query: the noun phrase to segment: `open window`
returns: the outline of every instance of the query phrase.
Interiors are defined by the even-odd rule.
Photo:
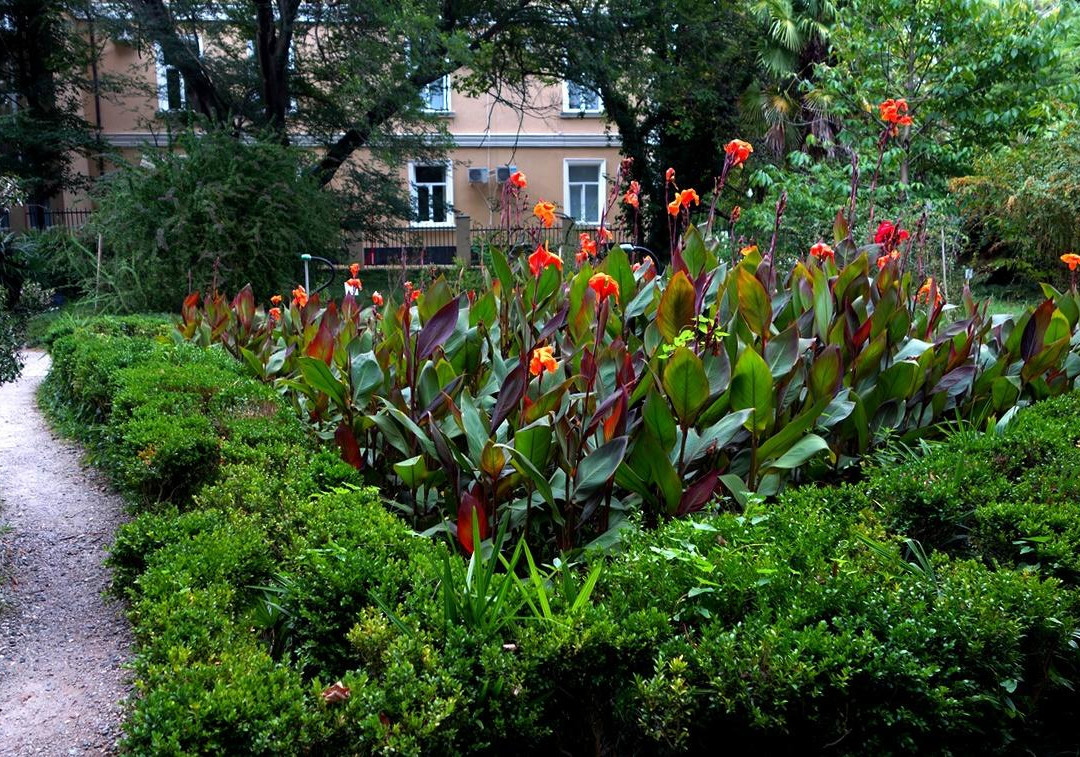
[[[413,226],[448,226],[454,223],[452,206],[453,198],[452,166],[449,162],[429,163],[409,163],[409,177],[414,214]]]
[[[156,62],[158,101],[159,110],[164,112],[173,111],[179,111],[187,109],[190,100],[188,85],[179,69],[156,42],[154,46]],[[201,56],[201,50],[200,41],[197,35],[181,35],[183,43],[195,51],[196,56]]]
[[[563,112],[567,114],[599,114],[603,112],[603,103],[598,93],[574,82],[565,81],[563,85]]]
[[[450,95],[451,91],[449,75],[444,75],[439,79],[427,85],[420,93],[426,110],[435,113],[447,113],[451,112]]]

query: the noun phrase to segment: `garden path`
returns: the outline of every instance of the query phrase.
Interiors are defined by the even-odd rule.
[[[124,516],[123,503],[98,473],[82,465],[80,448],[53,435],[36,405],[36,391],[51,365],[46,353],[31,351],[26,354],[26,366],[19,381],[0,386],[0,723],[0,755],[97,755],[114,753],[123,713],[123,701],[129,693],[129,675],[123,666],[130,659],[131,633],[120,603],[103,596],[110,576],[103,564],[105,551]]]

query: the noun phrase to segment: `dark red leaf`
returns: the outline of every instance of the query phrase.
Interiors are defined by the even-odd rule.
[[[458,512],[457,533],[459,541],[467,553],[471,555],[475,547],[473,540],[473,523],[475,517],[478,535],[481,541],[488,537],[489,531],[485,506],[481,488],[478,483],[469,491],[462,494]]]
[[[499,393],[493,412],[491,423],[491,431],[493,435],[501,424],[520,403],[526,387],[525,374],[525,366],[520,362],[508,374]]]
[[[333,352],[334,346],[334,337],[330,329],[326,319],[324,319],[320,324],[316,335],[306,349],[306,355],[312,357],[323,360],[328,366],[332,361]]]
[[[335,432],[335,440],[340,448],[342,459],[349,464],[358,470],[362,468],[362,458],[356,437],[351,428],[345,422],[341,422]]]
[[[715,469],[706,473],[693,484],[685,490],[680,500],[676,515],[684,515],[701,510],[713,497],[719,482],[719,472]]]
[[[427,322],[421,330],[417,338],[417,361],[425,360],[432,355],[437,348],[442,346],[453,333],[458,320],[459,310],[459,298],[455,298],[438,310]]]

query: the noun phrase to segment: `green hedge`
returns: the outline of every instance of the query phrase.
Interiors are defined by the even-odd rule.
[[[1077,548],[1076,481],[1080,481],[1080,397],[1069,397],[1023,412],[1004,435],[960,434],[922,454],[881,458],[864,483],[827,489],[801,488],[741,513],[675,521],[648,533],[629,532],[618,553],[577,556],[602,572],[589,603],[572,610],[569,591],[551,590],[553,620],[537,620],[526,607],[512,607],[494,631],[456,619],[444,600],[464,587],[445,573],[461,559],[447,544],[414,535],[336,455],[321,448],[270,391],[222,355],[93,324],[56,339],[45,398],[58,418],[70,420],[131,499],[136,517],[121,529],[111,554],[116,591],[128,598],[137,641],[136,698],[127,725],[127,748],[137,754],[349,754],[568,753],[645,754],[757,749],[767,753],[988,753],[1069,751],[1080,746],[1070,715],[1080,706],[1080,597],[1074,587]],[[351,690],[347,701],[327,704],[320,693],[338,679]],[[903,539],[909,534],[922,540],[929,557]],[[582,570],[566,570],[563,577],[580,585]]]

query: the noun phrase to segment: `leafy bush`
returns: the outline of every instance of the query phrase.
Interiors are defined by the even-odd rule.
[[[137,753],[309,754],[314,753],[685,753],[705,750],[722,738],[733,748],[785,753],[830,750],[849,755],[905,749],[947,754],[1070,751],[1079,747],[1071,715],[1080,704],[1080,595],[1052,578],[940,552],[928,557],[892,530],[906,499],[888,486],[920,475],[915,457],[869,472],[870,487],[788,488],[767,506],[751,496],[743,512],[671,521],[651,530],[627,529],[619,553],[578,556],[599,579],[585,602],[567,601],[582,586],[583,572],[545,567],[502,573],[489,590],[521,592],[494,626],[452,622],[449,599],[476,590],[476,579],[499,555],[478,548],[467,571],[443,569],[461,556],[414,533],[386,510],[376,490],[341,487],[357,474],[326,451],[315,452],[296,417],[276,416],[283,439],[272,442],[262,428],[236,430],[269,389],[239,375],[222,352],[79,329],[56,341],[55,381],[73,387],[64,397],[79,408],[92,388],[69,380],[120,365],[103,395],[93,391],[106,456],[133,455],[118,430],[173,406],[181,418],[203,418],[231,451],[192,498],[165,507],[140,499],[141,514],[121,529],[111,557],[117,589],[128,597],[140,651],[135,667],[138,695],[127,724],[127,749]],[[1004,479],[1031,465],[1054,466],[1080,437],[1080,395],[1073,394],[1020,412],[1001,436],[963,433],[928,451],[932,473],[964,453],[973,461],[972,496],[989,491],[991,472],[981,460],[995,460]],[[1035,475],[1018,479],[1013,491],[1043,492]],[[1044,486],[1047,493],[1062,485],[1070,468]]]
[[[649,523],[701,510],[723,494],[742,499],[748,490],[773,495],[794,477],[842,471],[889,438],[913,439],[931,433],[943,420],[959,418],[981,429],[1033,400],[1069,391],[1080,372],[1073,344],[1080,313],[1080,296],[1045,287],[1046,300],[1015,318],[992,316],[968,294],[950,321],[935,283],[914,278],[914,252],[895,236],[857,248],[842,216],[837,221],[837,249],[806,255],[777,287],[775,265],[757,249],[742,256],[689,224],[668,274],[659,278],[651,263],[634,270],[624,250],[613,247],[596,267],[587,258],[575,272],[543,248],[512,261],[494,249],[487,292],[455,295],[441,278],[409,304],[376,306],[348,294],[340,306],[298,293],[290,308],[259,309],[249,286],[228,303],[221,295],[185,299],[181,334],[197,344],[221,344],[255,374],[279,387],[324,438],[335,438],[345,458],[409,507],[415,528],[449,525],[469,552],[473,512],[484,538],[508,517],[514,528],[545,534],[549,549],[566,550],[602,537],[635,512]]]
[[[0,384],[15,380],[21,372],[23,364],[20,354],[21,340],[18,333],[15,316],[5,309],[5,301],[6,293],[0,288]]]
[[[190,289],[216,285],[235,289],[250,281],[261,295],[267,297],[298,277],[300,252],[334,256],[338,243],[338,210],[335,199],[302,170],[302,152],[270,141],[239,141],[226,134],[215,132],[201,135],[187,134],[178,140],[179,149],[149,153],[145,165],[126,167],[103,185],[89,231],[104,235],[106,253],[102,267],[100,297],[107,310],[123,312],[171,310]],[[92,269],[80,270],[82,289],[89,295],[96,293]]]
[[[1064,253],[1080,249],[1080,187],[1076,178],[1080,171],[1080,130],[1071,124],[1058,131],[1044,131],[1031,139],[986,153],[977,160],[973,175],[953,180],[952,189],[962,205],[973,232],[973,252],[988,281],[1001,283],[1050,281],[1064,282],[1066,278],[1057,259]]]

